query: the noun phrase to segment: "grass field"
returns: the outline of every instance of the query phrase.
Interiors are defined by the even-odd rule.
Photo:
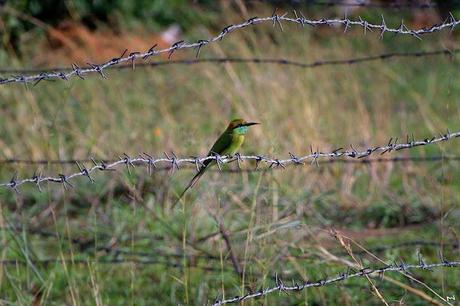
[[[177,208],[171,206],[194,173],[193,168],[176,171],[156,171],[149,176],[146,167],[94,175],[95,185],[83,178],[73,181],[74,188],[65,189],[56,184],[44,185],[41,194],[32,186],[22,187],[20,195],[6,189],[0,190],[0,305],[190,305],[212,303],[215,298],[229,297],[275,285],[275,274],[286,282],[322,279],[354,268],[379,267],[396,262],[417,263],[419,251],[427,262],[440,262],[439,253],[449,260],[459,260],[460,162],[444,160],[433,162],[410,162],[363,164],[319,164],[256,172],[208,172]],[[448,130],[459,131],[460,116],[458,71],[460,67],[457,55],[369,62],[364,64],[303,69],[269,64],[211,64],[166,66],[149,69],[107,71],[108,81],[94,75],[81,80],[42,82],[36,86],[2,85],[0,92],[0,158],[62,159],[87,158],[107,159],[147,152],[157,157],[172,151],[179,156],[204,155],[231,118],[241,117],[263,123],[251,129],[240,153],[287,157],[289,152],[299,155],[310,153],[310,146],[325,151],[352,145],[357,149],[386,144],[390,137],[425,139]],[[457,34],[449,38],[446,32],[425,36],[423,40],[390,35],[379,41],[377,32],[365,35],[358,29],[343,35],[341,29],[284,26],[284,33],[268,24],[233,33],[227,39],[203,49],[200,57],[216,56],[282,58],[308,62],[317,60],[350,58],[385,52],[431,50],[457,46]],[[460,299],[460,280],[457,268],[411,271],[412,280],[402,273],[388,273],[383,277],[358,278],[335,284],[286,294],[282,292],[244,303],[252,305],[370,305],[403,303],[409,305],[446,304],[447,297]],[[16,172],[18,177],[32,176],[37,170],[45,174],[71,173],[78,169],[73,165],[44,165],[40,166],[1,164],[0,173],[1,182],[9,181]],[[407,156],[460,155],[457,139],[443,144],[389,153],[386,157]],[[209,36],[206,28],[197,26],[187,33],[186,40]],[[3,55],[1,67],[8,67],[12,61],[25,68],[34,64]],[[223,15],[220,26],[243,20],[237,12]],[[175,53],[175,58],[193,58],[194,50]],[[261,17],[272,14],[268,9],[252,13]],[[254,168],[254,163],[244,162],[242,168]],[[31,46],[27,53],[41,52]]]

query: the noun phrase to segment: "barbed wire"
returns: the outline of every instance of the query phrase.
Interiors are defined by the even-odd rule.
[[[420,269],[428,271],[432,271],[432,269],[444,267],[447,268],[456,268],[460,267],[460,262],[456,261],[448,261],[444,259],[438,263],[426,264],[420,256],[418,264],[404,264],[406,263],[388,265],[380,268],[374,268],[366,267],[357,271],[351,268],[335,277],[328,277],[312,282],[308,281],[296,282],[292,282],[292,285],[285,285],[283,281],[276,275],[276,286],[263,289],[261,289],[256,292],[248,293],[242,296],[237,296],[227,299],[215,299],[212,306],[218,306],[232,303],[236,303],[255,298],[262,297],[274,292],[282,292],[287,293],[290,291],[301,291],[307,288],[325,286],[330,284],[344,281],[352,278],[365,277],[374,274],[382,275],[388,272],[406,272],[410,270]]]
[[[243,63],[266,64],[271,64],[291,66],[301,68],[314,68],[323,66],[350,65],[379,60],[386,60],[400,58],[416,58],[443,55],[453,56],[460,52],[460,49],[439,49],[441,50],[427,51],[403,52],[395,52],[383,53],[370,56],[331,60],[321,60],[310,62],[303,62],[279,58],[248,58],[230,57],[210,58],[192,59],[170,60],[138,63],[135,68],[152,68],[170,65],[191,65],[209,63]],[[0,69],[0,73],[17,73],[21,74],[63,72],[70,72],[69,68],[59,67],[52,67],[43,69]],[[105,69],[132,69],[132,64],[123,64],[116,66],[109,66]],[[88,67],[82,68],[87,69]]]
[[[272,22],[273,26],[278,26],[282,32],[283,30],[282,22],[298,24],[303,27],[308,26],[313,27],[323,25],[344,27],[344,32],[348,31],[351,27],[361,27],[365,33],[377,30],[382,38],[385,33],[390,33],[404,35],[409,35],[419,39],[425,34],[437,32],[446,29],[452,30],[460,24],[460,20],[456,20],[452,13],[449,19],[442,23],[434,25],[430,27],[416,30],[410,29],[402,22],[398,28],[392,28],[387,26],[383,16],[380,24],[374,24],[360,18],[357,20],[352,20],[348,18],[338,19],[308,19],[300,13],[300,16],[294,11],[295,17],[288,17],[287,14],[279,15],[275,12],[272,16],[264,17],[253,17],[241,23],[228,25],[216,36],[191,42],[179,41],[164,49],[155,50],[157,44],[153,45],[150,49],[145,52],[132,52],[127,55],[127,48],[121,55],[101,64],[96,64],[88,63],[88,67],[82,68],[75,64],[73,64],[70,71],[66,72],[44,72],[33,75],[20,75],[7,78],[0,78],[0,85],[15,83],[22,83],[26,84],[31,82],[35,85],[44,80],[48,80],[57,79],[66,80],[76,76],[84,80],[84,75],[91,73],[97,73],[104,79],[108,79],[103,70],[109,67],[119,65],[125,63],[131,63],[132,70],[134,69],[136,60],[147,60],[154,56],[165,53],[168,54],[168,60],[177,50],[190,49],[195,49],[197,59],[202,48],[212,43],[220,41],[231,32],[259,24],[268,22]]]
[[[455,132],[451,133],[449,130],[445,133],[438,136],[417,141],[407,135],[407,142],[403,143],[398,143],[398,138],[390,138],[387,145],[371,147],[361,151],[357,151],[352,145],[350,150],[346,150],[339,148],[327,153],[315,150],[310,145],[310,154],[299,157],[289,152],[290,158],[284,159],[266,157],[262,155],[248,155],[244,156],[238,153],[233,156],[223,156],[215,154],[210,156],[202,157],[178,158],[174,153],[170,154],[165,153],[165,157],[156,159],[152,156],[146,153],[140,154],[139,157],[133,158],[125,154],[118,160],[111,163],[97,162],[92,158],[93,167],[87,168],[80,163],[76,162],[79,171],[68,175],[62,174],[58,174],[58,176],[45,176],[35,173],[32,177],[23,179],[17,179],[16,173],[9,182],[0,183],[0,187],[9,188],[17,192],[20,186],[28,183],[33,184],[41,191],[41,184],[45,182],[56,183],[61,184],[66,189],[73,186],[69,181],[78,177],[87,177],[91,183],[95,183],[90,174],[98,170],[105,172],[109,171],[113,171],[120,166],[125,165],[129,173],[131,168],[141,164],[147,165],[150,175],[157,164],[166,164],[171,166],[172,171],[179,170],[182,164],[189,164],[194,165],[197,172],[203,166],[205,161],[211,160],[216,162],[219,169],[221,169],[221,165],[227,163],[236,162],[239,168],[241,168],[241,163],[246,160],[252,160],[256,162],[255,169],[258,169],[261,163],[265,163],[269,169],[279,167],[284,168],[288,165],[303,165],[307,160],[311,160],[311,164],[319,165],[318,158],[330,158],[332,159],[344,157],[358,159],[368,157],[376,153],[384,154],[388,152],[435,144],[448,141],[456,138],[460,138],[460,132]]]
[[[450,161],[460,161],[460,156],[438,155],[432,156],[410,156],[386,158],[352,159],[334,159],[318,161],[319,164],[349,163],[356,164],[390,163],[405,162],[427,162]],[[41,159],[36,160],[28,159],[7,159],[3,160],[0,160],[0,165],[11,164],[40,165],[74,165],[77,163],[91,163],[95,159],[49,159],[51,160]],[[250,172],[257,171],[254,169],[217,169],[214,171],[225,172],[237,172],[246,171]],[[171,170],[172,166],[165,166],[163,167],[156,167],[151,170],[153,171],[164,171]],[[120,160],[121,159],[97,159],[102,162],[107,163],[112,163]],[[186,169],[196,169],[196,165],[185,164]],[[257,169],[261,171],[266,169]],[[213,169],[209,170],[213,172]]]

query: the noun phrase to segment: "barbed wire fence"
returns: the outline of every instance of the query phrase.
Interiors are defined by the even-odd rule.
[[[356,27],[363,28],[363,34],[377,30],[381,39],[387,33],[410,36],[421,40],[423,35],[437,32],[447,29],[453,30],[460,24],[460,20],[458,20],[451,14],[449,19],[440,24],[418,30],[410,29],[402,21],[399,27],[388,27],[383,16],[380,24],[371,23],[361,18],[354,20],[347,18],[325,19],[308,19],[301,13],[294,12],[294,17],[288,17],[288,14],[279,15],[275,12],[272,16],[264,17],[253,17],[241,23],[228,25],[216,36],[191,42],[179,41],[166,48],[162,49],[156,50],[157,44],[155,44],[148,50],[144,52],[135,51],[128,54],[126,49],[119,57],[113,58],[101,64],[88,63],[88,67],[81,68],[77,64],[73,64],[70,70],[57,72],[42,72],[32,75],[20,75],[4,78],[0,78],[0,85],[16,83],[21,83],[25,84],[32,83],[36,86],[40,81],[57,79],[64,80],[68,80],[73,77],[78,77],[84,80],[84,76],[91,73],[98,73],[103,79],[107,79],[107,75],[103,72],[108,68],[122,64],[130,63],[132,69],[135,69],[136,61],[141,60],[145,61],[155,56],[162,54],[167,54],[170,60],[172,55],[179,50],[190,49],[195,49],[197,58],[199,57],[201,49],[211,43],[218,42],[231,33],[239,30],[264,23],[271,22],[274,27],[277,26],[283,32],[283,27],[282,23],[291,23],[300,25],[302,28],[306,26],[341,26],[346,33],[351,27]]]
[[[377,276],[382,277],[386,273],[394,272],[407,273],[413,270],[419,270],[431,273],[440,268],[453,269],[460,267],[460,262],[444,260],[438,263],[433,263],[427,264],[422,260],[417,266],[403,263],[396,263],[379,268],[374,268],[367,267],[359,270],[350,268],[336,276],[326,276],[325,278],[315,281],[295,281],[291,279],[291,285],[285,285],[282,279],[276,274],[265,278],[274,281],[276,285],[274,287],[262,288],[255,292],[249,292],[242,296],[236,296],[226,299],[215,298],[213,302],[208,301],[207,305],[211,304],[216,306],[221,305],[237,303],[246,300],[259,298],[278,291],[287,294],[292,291],[297,292],[314,287],[321,287],[355,278],[370,276]],[[0,263],[3,267],[8,266],[15,266],[15,267],[32,265],[46,267],[60,265],[86,265],[90,264],[115,265],[135,265],[142,266],[161,265],[176,269],[186,269],[180,259],[174,260],[170,260],[156,256],[155,258],[131,257],[122,258],[124,257],[76,258],[53,258],[31,259],[26,260],[20,259],[1,259]],[[200,263],[196,262],[190,264],[187,268],[192,268],[210,272],[230,272],[233,270],[225,265],[220,267],[216,267],[207,263]],[[256,273],[253,277],[264,277]],[[348,287],[353,285],[347,284]]]
[[[66,189],[74,186],[69,182],[78,177],[84,177],[88,178],[90,182],[95,183],[91,175],[95,171],[99,170],[103,172],[113,171],[120,166],[126,166],[128,171],[138,165],[143,164],[148,166],[149,174],[160,164],[167,164],[175,171],[183,168],[179,167],[184,164],[194,165],[197,172],[206,160],[215,161],[220,170],[223,164],[236,162],[239,168],[241,168],[241,162],[251,160],[256,162],[255,169],[259,169],[261,163],[266,164],[269,169],[280,167],[284,168],[288,165],[302,165],[309,161],[313,164],[319,165],[317,159],[326,158],[347,158],[360,159],[365,158],[377,153],[384,154],[389,152],[436,144],[443,142],[449,141],[456,138],[460,138],[460,132],[453,132],[447,131],[447,133],[422,140],[416,140],[407,136],[407,141],[403,143],[398,143],[398,138],[390,138],[388,144],[381,146],[372,147],[359,151],[352,146],[350,151],[343,148],[339,148],[327,153],[315,150],[310,146],[310,154],[299,157],[289,152],[290,157],[285,159],[267,157],[262,155],[248,155],[222,156],[215,154],[204,157],[179,158],[174,153],[170,154],[165,153],[165,158],[155,158],[151,155],[146,153],[141,154],[137,157],[133,158],[125,154],[118,160],[111,163],[98,162],[92,158],[93,167],[87,168],[79,162],[76,162],[79,171],[71,174],[59,174],[56,176],[43,176],[39,174],[34,174],[31,178],[18,179],[15,174],[9,182],[0,183],[0,187],[9,188],[19,193],[19,187],[25,184],[33,184],[41,191],[41,184],[47,182],[60,184]]]
[[[419,264],[407,264],[402,259],[382,267],[373,268],[368,266],[358,269],[350,267],[344,272],[339,273],[338,276],[327,276],[315,281],[304,281],[296,282],[292,280],[290,286],[286,284],[278,274],[272,275],[268,278],[276,282],[274,286],[260,289],[240,296],[234,296],[230,298],[216,298],[212,305],[222,305],[241,302],[250,299],[259,298],[277,292],[296,292],[315,287],[321,287],[355,278],[370,276],[376,276],[382,279],[385,273],[394,272],[401,272],[405,275],[412,270],[420,270],[433,273],[435,269],[444,268],[454,269],[460,267],[460,262],[447,260],[442,252],[438,253],[440,261],[435,263],[426,263],[418,249],[417,254]],[[97,251],[104,251],[107,255],[95,257],[80,256],[69,258],[38,258],[25,260],[21,259],[0,259],[0,264],[5,266],[10,265],[19,266],[36,265],[45,266],[61,264],[69,264],[76,265],[93,263],[108,265],[128,264],[143,265],[163,265],[173,268],[184,268],[181,260],[188,255],[177,253],[167,253],[155,249],[148,252],[127,251],[122,249],[100,246]],[[459,247],[459,243],[441,243],[430,241],[417,240],[387,245],[378,243],[378,247],[365,249],[362,254],[367,254],[395,248],[420,246],[427,247],[449,247],[455,249]],[[192,267],[206,271],[222,272],[222,269],[231,272],[231,268],[226,265],[216,267],[209,263],[213,261],[220,262],[221,257],[196,254],[189,256],[195,259],[190,261]],[[1,230],[26,231],[31,234],[37,234],[44,237],[56,237],[55,233],[43,231],[42,229],[27,229],[15,227],[11,228],[1,228]],[[302,256],[288,255],[302,260]],[[81,241],[70,241],[78,245]],[[196,259],[203,260],[196,263]],[[358,251],[353,253],[357,255]]]
[[[355,278],[370,276],[377,276],[382,278],[385,273],[394,272],[401,272],[406,273],[412,270],[422,270],[428,272],[434,272],[435,269],[444,268],[456,269],[460,267],[460,262],[447,260],[441,257],[441,261],[436,263],[426,263],[419,253],[419,264],[407,264],[402,261],[377,268],[365,267],[361,269],[348,268],[345,272],[338,273],[338,276],[327,276],[321,279],[314,281],[297,281],[291,280],[291,284],[287,285],[277,273],[269,278],[275,281],[275,286],[260,289],[254,292],[249,292],[241,296],[234,296],[230,298],[215,298],[211,305],[215,306],[241,302],[246,300],[258,298],[277,292],[283,292],[287,294],[290,292],[296,292],[315,287],[321,287]],[[4,259],[0,260],[0,265],[4,266],[11,265],[17,266],[22,265],[42,265],[46,266],[59,264],[86,265],[90,263],[97,264],[107,264],[111,265],[118,264],[153,265],[163,265],[173,268],[184,268],[183,263],[171,260],[161,254],[157,254],[153,257],[145,257],[145,254],[139,254],[117,250],[116,256],[97,258],[49,258],[21,260],[22,259]],[[215,271],[222,272],[222,269],[232,271],[228,266],[219,267],[217,268],[208,264],[193,263],[192,267],[206,271]],[[169,254],[177,259],[183,258],[182,254]],[[209,261],[209,257],[205,260]],[[200,256],[193,256],[196,258]]]
[[[296,282],[292,281],[292,285],[286,285],[282,280],[282,279],[276,276],[276,286],[261,289],[256,292],[249,292],[241,296],[235,296],[231,298],[225,299],[216,298],[212,304],[212,306],[218,306],[233,303],[238,303],[247,300],[262,297],[275,292],[283,292],[287,294],[289,292],[296,292],[304,290],[308,288],[317,287],[322,287],[331,284],[345,281],[349,279],[369,276],[374,275],[384,276],[382,275],[389,272],[406,272],[412,270],[423,270],[432,272],[433,269],[442,268],[456,268],[460,267],[460,262],[453,261],[451,262],[444,259],[438,263],[426,264],[420,256],[420,262],[417,264],[407,264],[403,263],[399,264],[392,264],[378,268],[374,268],[366,267],[357,271],[351,268],[335,277],[327,277],[316,281]]]
[[[352,164],[363,164],[388,163],[421,162],[419,163],[446,161],[460,161],[460,156],[442,155],[434,155],[432,156],[407,156],[387,158],[348,159],[338,159],[322,160],[318,161],[318,164],[333,164],[337,163]],[[29,159],[8,159],[0,160],[0,165],[16,164],[33,165],[75,165],[78,163],[92,163],[96,160],[106,163],[112,163],[120,160],[120,158],[103,159],[99,158],[88,158],[86,159],[35,159],[37,160]],[[263,171],[267,169],[245,169],[242,168],[238,169],[209,169],[209,171],[230,172],[240,172],[244,171],[248,172]],[[157,167],[150,169],[153,171],[160,171],[171,170],[173,166],[169,165],[170,166]],[[192,170],[196,169],[196,165],[186,164],[180,167],[184,169],[188,169]]]

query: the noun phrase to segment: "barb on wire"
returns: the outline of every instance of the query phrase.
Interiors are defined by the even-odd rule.
[[[404,272],[411,270],[421,269],[427,271],[431,271],[432,269],[444,267],[447,268],[456,268],[460,267],[460,262],[456,261],[450,262],[444,259],[439,263],[434,263],[428,264],[424,262],[420,262],[419,264],[394,264],[379,268],[372,268],[366,267],[360,270],[348,270],[334,277],[328,277],[312,282],[309,281],[305,282],[292,283],[292,285],[286,285],[278,276],[275,286],[248,293],[242,296],[237,296],[227,299],[222,300],[218,298],[214,300],[213,306],[218,306],[232,303],[236,303],[255,298],[262,297],[275,292],[283,292],[287,293],[291,291],[299,291],[313,287],[320,287],[354,278],[363,277],[371,275],[382,275],[389,272]]]
[[[387,144],[383,146],[370,147],[362,151],[358,151],[351,146],[352,150],[344,150],[340,148],[328,153],[320,152],[319,150],[313,151],[312,148],[310,154],[299,157],[292,155],[288,159],[270,158],[260,155],[248,155],[224,156],[214,155],[201,158],[179,158],[173,153],[171,156],[165,153],[166,157],[155,159],[151,155],[143,154],[136,158],[131,158],[126,154],[118,160],[111,163],[97,162],[93,159],[91,159],[94,165],[89,168],[83,168],[79,166],[79,171],[68,175],[60,174],[56,177],[50,176],[39,176],[35,175],[31,178],[17,179],[15,174],[9,182],[0,183],[0,187],[9,188],[17,192],[20,186],[28,183],[32,183],[39,187],[41,183],[47,182],[62,184],[66,189],[73,186],[69,181],[81,176],[88,177],[92,183],[94,181],[90,175],[97,170],[104,171],[114,170],[121,165],[131,166],[143,164],[148,165],[150,169],[158,164],[168,165],[177,170],[181,170],[180,165],[185,164],[190,164],[194,166],[208,160],[214,160],[222,164],[238,161],[239,162],[246,160],[255,160],[257,169],[260,163],[265,163],[270,168],[284,167],[287,165],[298,165],[310,159],[313,162],[317,162],[319,158],[329,158],[334,159],[344,157],[356,159],[360,159],[368,157],[376,153],[384,154],[390,152],[422,146],[430,145],[451,140],[455,138],[460,138],[460,131],[452,133],[449,131],[439,136],[416,141],[412,140],[405,143],[398,143],[396,139],[391,138]]]
[[[427,51],[403,52],[395,52],[383,53],[370,56],[351,58],[332,60],[320,60],[312,62],[303,62],[290,60],[282,58],[244,58],[232,57],[210,58],[193,59],[171,60],[147,62],[137,64],[137,68],[152,68],[170,65],[191,65],[209,63],[243,63],[266,64],[273,64],[303,68],[315,68],[323,66],[348,65],[358,64],[366,62],[381,60],[386,60],[400,58],[417,58],[442,55],[452,56],[460,53],[460,49],[439,49],[441,50]],[[44,69],[0,69],[0,73],[28,74],[35,73],[40,73],[65,72],[70,70],[68,68],[58,67],[53,67]],[[110,66],[105,69],[132,69],[131,63],[115,66]]]
[[[363,28],[365,32],[375,30],[379,32],[381,37],[386,33],[391,33],[403,35],[409,35],[421,40],[421,35],[437,32],[446,29],[452,30],[460,24],[460,20],[457,20],[451,15],[450,19],[441,24],[434,25],[430,27],[416,30],[408,29],[403,23],[397,28],[392,28],[387,26],[383,18],[381,24],[374,24],[360,18],[356,20],[352,20],[347,18],[325,19],[307,19],[302,14],[288,17],[287,14],[279,15],[275,12],[272,16],[264,17],[253,17],[241,23],[226,26],[218,35],[207,39],[202,39],[192,42],[179,41],[166,48],[155,50],[156,45],[145,52],[132,52],[126,55],[126,49],[121,56],[100,64],[88,64],[88,66],[82,68],[74,64],[71,70],[66,72],[43,72],[33,75],[21,75],[4,78],[0,78],[0,85],[14,83],[22,83],[26,84],[32,82],[36,84],[44,80],[49,80],[56,79],[67,80],[75,76],[82,78],[87,74],[96,72],[104,79],[108,77],[104,74],[104,69],[122,64],[130,64],[130,68],[135,68],[135,60],[145,60],[163,53],[168,54],[168,60],[172,56],[174,52],[184,49],[193,49],[197,50],[196,57],[201,49],[211,43],[217,42],[221,40],[231,32],[264,23],[270,22],[282,29],[282,23],[291,23],[298,24],[303,27],[306,25],[313,26],[327,25],[330,26],[336,25],[345,27],[346,30],[354,26]]]
[[[433,156],[410,156],[387,158],[348,159],[334,159],[318,161],[319,164],[328,164],[343,163],[362,164],[385,163],[412,162],[427,162],[450,161],[460,161],[460,156],[453,156],[435,155]],[[40,165],[72,165],[93,162],[93,159],[53,159],[49,160],[43,159],[36,160],[26,159],[6,159],[4,160],[0,160],[0,165],[11,164]],[[149,172],[171,170],[172,166],[153,167],[154,158],[150,155],[151,161],[147,166],[152,166]],[[196,161],[195,165],[190,164],[186,164],[184,168],[190,170],[198,169],[202,165],[200,159],[196,157]],[[238,166],[238,169],[222,169],[217,171],[222,172],[243,172],[241,171],[252,172],[256,169],[244,169]],[[101,161],[107,164],[108,163],[112,163],[118,161],[118,159],[106,159]],[[298,157],[291,155],[294,163],[299,165],[304,164],[297,160]],[[241,163],[241,159],[236,155],[236,161]],[[261,172],[267,169],[259,169]],[[212,171],[216,169],[210,169],[207,171]],[[83,171],[85,170],[81,169],[79,170]]]

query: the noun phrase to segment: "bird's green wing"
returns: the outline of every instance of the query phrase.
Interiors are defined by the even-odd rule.
[[[207,156],[212,156],[218,154],[223,154],[224,151],[231,146],[232,142],[232,136],[226,131],[223,132],[218,139],[214,144],[208,153]],[[211,159],[204,161],[202,166],[199,171],[192,179],[190,183],[188,188],[189,188],[193,187],[206,170],[208,166],[213,165],[211,164],[215,162],[215,160]]]
[[[214,144],[208,153],[208,157],[217,154],[223,154],[224,151],[231,146],[232,141],[232,137],[231,134],[226,131],[218,138],[218,139]],[[205,165],[209,164],[212,160],[208,160],[205,164]]]
[[[218,139],[214,144],[210,150],[207,156],[212,156],[216,154],[222,154],[225,150],[231,146],[232,142],[232,136],[226,130]],[[180,195],[179,197],[173,205],[173,208],[177,204],[187,191],[194,186],[205,172],[208,166],[213,162],[216,161],[211,159],[203,162],[203,165],[198,172],[192,179],[187,186]]]

